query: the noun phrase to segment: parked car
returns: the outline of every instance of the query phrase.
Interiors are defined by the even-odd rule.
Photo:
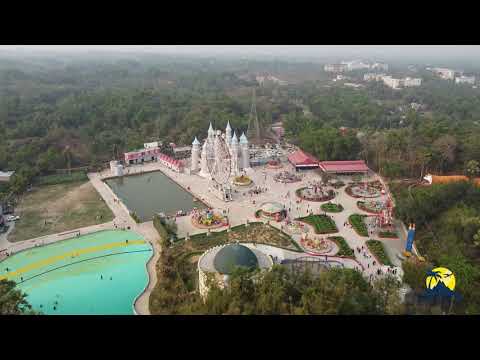
[[[6,219],[6,220],[10,222],[11,221],[16,221],[20,219],[20,216],[10,215],[11,216],[7,216]]]

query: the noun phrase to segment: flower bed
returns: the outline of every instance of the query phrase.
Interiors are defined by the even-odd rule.
[[[339,248],[339,252],[335,255],[339,256],[343,256],[348,257],[355,258],[354,251],[354,250],[350,248],[350,247],[344,238],[340,236],[334,236],[326,238],[335,242]]]
[[[379,237],[384,238],[398,238],[398,234],[394,231],[380,231],[379,233]]]
[[[247,176],[243,175],[242,175],[234,178],[233,183],[238,186],[246,186],[251,185],[253,181]]]
[[[367,246],[372,253],[377,259],[380,262],[384,265],[390,266],[394,266],[393,265],[388,256],[383,245],[380,241],[376,240],[369,240],[365,242]]]
[[[368,236],[368,230],[364,220],[365,216],[367,215],[353,214],[349,216],[349,222],[353,227],[356,232],[361,236]]]
[[[364,201],[357,201],[357,206],[360,210],[373,214],[377,214],[381,213],[381,210],[375,210],[370,207],[368,207]]]
[[[343,206],[340,204],[328,203],[321,205],[321,209],[326,212],[338,213],[344,210]]]
[[[351,184],[345,188],[345,192],[350,196],[356,198],[375,198],[380,196],[383,189],[379,189],[377,183],[376,185],[376,181],[371,183],[367,183],[367,190],[364,189],[365,183],[355,183]]]
[[[308,215],[310,216],[295,219],[301,221],[313,226],[315,233],[319,234],[323,234],[334,233],[338,232],[338,229],[333,219],[328,216],[322,215]]]
[[[315,193],[311,193],[311,191],[308,187],[304,187],[296,190],[296,195],[300,198],[307,201],[320,202],[329,201],[335,198],[335,193],[333,190],[329,190],[326,194],[324,192],[320,192],[316,194]]]

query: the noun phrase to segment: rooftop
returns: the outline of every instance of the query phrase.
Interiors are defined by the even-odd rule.
[[[321,169],[326,172],[337,172],[341,173],[343,172],[347,173],[352,172],[367,172],[369,169],[364,160],[353,160],[351,161],[325,161],[318,163]]]

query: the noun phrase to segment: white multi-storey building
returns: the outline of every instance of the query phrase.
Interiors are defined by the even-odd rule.
[[[403,86],[406,87],[411,87],[420,86],[422,82],[422,79],[420,78],[415,78],[405,77],[407,78],[403,79]]]
[[[453,80],[455,76],[455,71],[447,68],[433,68],[432,70],[434,74],[438,75],[439,76],[443,79],[448,80]]]
[[[388,71],[388,64],[384,63],[380,63],[376,62],[370,67],[373,71],[374,70]]]
[[[456,84],[472,84],[472,86],[475,82],[475,76],[459,76],[461,77],[456,77],[455,80]]]
[[[382,79],[385,85],[392,88],[392,89],[396,89],[400,88],[401,84],[401,79],[393,78],[390,76],[383,76]]]
[[[348,69],[347,65],[343,64],[326,64],[324,67],[324,71],[327,72],[329,72],[338,73],[347,71]]]

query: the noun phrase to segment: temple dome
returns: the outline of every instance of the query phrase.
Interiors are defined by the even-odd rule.
[[[228,275],[233,271],[235,267],[257,268],[259,265],[258,260],[255,254],[247,247],[243,245],[237,244],[229,244],[220,249],[215,256],[213,262],[214,267],[217,272]]]
[[[200,145],[200,143],[198,139],[197,138],[196,136],[192,144],[193,145]]]

